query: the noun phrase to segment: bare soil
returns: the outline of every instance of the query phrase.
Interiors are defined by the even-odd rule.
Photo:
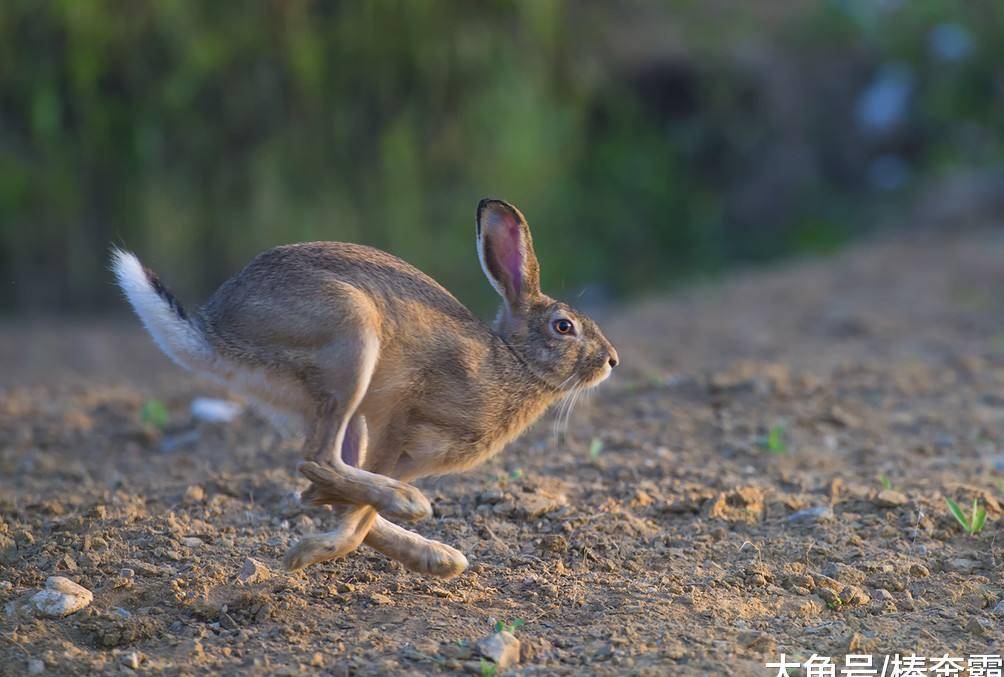
[[[1004,636],[1004,538],[1004,229],[914,232],[860,245],[837,256],[743,274],[635,305],[604,320],[624,366],[573,412],[566,435],[554,435],[551,415],[493,460],[469,474],[421,482],[437,513],[418,530],[463,549],[473,566],[448,583],[420,577],[364,548],[345,559],[287,575],[279,567],[284,550],[302,534],[324,529],[330,513],[300,507],[290,495],[306,484],[294,471],[299,449],[250,412],[231,424],[196,423],[188,410],[194,396],[225,394],[168,364],[134,323],[7,322],[0,331],[0,597],[0,674],[24,674],[34,658],[52,674],[142,671],[169,674],[419,674],[484,670],[473,648],[498,622],[520,621],[521,659],[513,674],[768,674],[763,665],[779,656],[915,653],[928,656],[1000,653]],[[61,620],[37,618],[21,606],[52,574],[65,576],[94,592],[90,606]],[[967,536],[946,509],[946,495],[968,508],[977,498],[990,514],[982,533]],[[248,556],[270,567],[266,579],[242,585],[237,575]],[[163,429],[140,419],[149,400],[165,402],[170,416]]]

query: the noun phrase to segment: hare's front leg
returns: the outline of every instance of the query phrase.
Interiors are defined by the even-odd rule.
[[[307,460],[300,464],[299,470],[311,480],[326,494],[324,502],[348,503],[372,506],[382,513],[404,521],[423,519],[432,514],[430,502],[417,488],[386,476],[366,471],[345,462],[341,454],[354,415],[368,388],[379,354],[379,340],[371,329],[362,329],[356,339],[337,342],[318,355],[318,364],[325,365],[314,377],[314,390],[319,393],[320,403],[304,450]],[[331,462],[330,467],[319,462]]]

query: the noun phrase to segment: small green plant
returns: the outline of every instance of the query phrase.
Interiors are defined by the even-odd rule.
[[[783,454],[787,453],[788,449],[785,439],[785,430],[783,425],[778,424],[771,427],[767,435],[760,440],[760,446],[771,454]]]
[[[519,629],[523,627],[526,623],[521,619],[515,619],[513,622],[508,624],[501,620],[497,621],[494,626],[495,633],[505,631],[514,634]]]
[[[842,600],[838,597],[832,599],[828,603],[827,601],[827,606],[832,610],[838,610],[843,604]]]
[[[524,473],[523,468],[517,468],[512,470],[510,474],[510,479],[517,480],[523,477]]]
[[[980,505],[978,499],[974,499],[971,514],[968,518],[962,509],[955,501],[948,497],[944,498],[950,511],[962,528],[971,536],[979,533],[984,528],[986,517],[986,509]]]
[[[892,483],[890,479],[885,474],[881,474],[877,477],[882,486],[884,490],[892,490]]]
[[[167,409],[163,403],[155,399],[147,401],[143,406],[140,413],[140,420],[143,424],[152,426],[159,429],[163,429],[167,425],[169,416]]]
[[[480,668],[482,677],[496,677],[497,673],[497,666],[493,663],[483,658],[480,661]]]
[[[603,441],[597,437],[592,439],[589,449],[589,454],[591,459],[597,459],[601,452],[603,451],[604,445]]]

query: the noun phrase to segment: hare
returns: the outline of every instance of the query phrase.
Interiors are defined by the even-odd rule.
[[[313,484],[302,496],[308,502],[333,505],[339,516],[336,530],[304,538],[287,552],[285,564],[290,571],[348,554],[363,542],[411,570],[447,579],[464,571],[468,562],[461,552],[396,525],[393,521],[416,521],[432,515],[429,500],[408,481],[470,468],[502,449],[561,397],[604,381],[618,362],[617,352],[591,319],[540,292],[538,265],[528,224],[517,208],[501,200],[483,199],[476,211],[477,250],[484,273],[504,300],[492,327],[486,326],[436,281],[397,257],[370,247],[349,243],[319,242],[280,246],[259,254],[240,272],[225,282],[197,313],[188,314],[162,282],[131,253],[114,249],[112,266],[122,290],[156,343],[179,365],[223,383],[272,412],[302,426],[306,437],[300,470]]]

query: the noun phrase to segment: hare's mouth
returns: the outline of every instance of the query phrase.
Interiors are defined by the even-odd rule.
[[[586,386],[590,388],[595,387],[604,381],[610,376],[612,372],[612,368],[609,364],[605,364],[601,370],[595,378],[590,382]]]

